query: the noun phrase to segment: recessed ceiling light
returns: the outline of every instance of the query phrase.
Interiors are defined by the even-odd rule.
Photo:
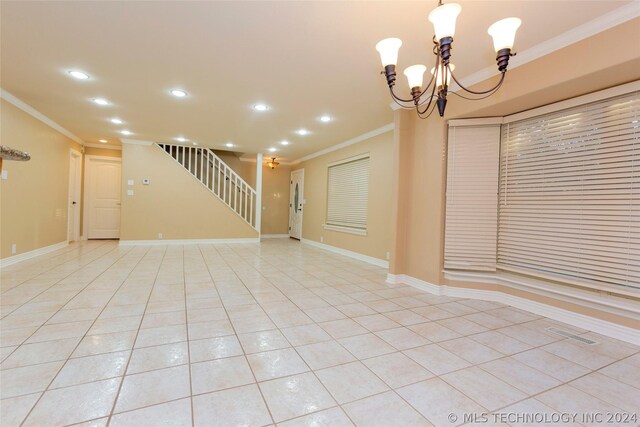
[[[99,142],[102,143],[107,143],[108,141],[104,139],[100,139]]]
[[[172,89],[170,92],[173,96],[178,97],[186,97],[187,95],[187,94],[184,90],[178,89]]]
[[[290,144],[289,143],[289,142],[285,140],[284,140],[280,142],[280,144],[285,146]]]
[[[277,151],[277,149],[273,147],[272,147],[268,149],[269,152],[273,152]]]
[[[75,70],[70,70],[72,71],[68,71],[68,74],[75,78],[79,80],[84,80],[89,79],[89,75],[83,72]]]
[[[176,137],[175,140],[179,142],[186,142],[187,140],[186,138],[182,137]]]
[[[131,134],[133,133],[128,130],[122,130],[120,133],[123,135],[133,135]]]
[[[303,136],[308,135],[310,132],[307,130],[303,128],[296,131],[297,134]]]
[[[270,108],[265,104],[260,103],[254,105],[253,108],[255,111],[259,111],[261,112],[266,111]]]
[[[230,143],[226,143],[225,146],[230,148],[235,146],[233,145],[235,144],[228,142]]]
[[[92,101],[97,104],[102,106],[109,105],[109,101],[103,98],[93,98]]]
[[[112,118],[110,121],[115,124],[122,124],[124,123],[121,119],[117,118]]]
[[[320,117],[320,121],[326,123],[326,122],[330,122],[332,119],[332,117],[328,115],[324,115]]]

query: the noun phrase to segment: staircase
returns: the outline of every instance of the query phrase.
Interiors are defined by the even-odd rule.
[[[156,144],[190,173],[196,179],[252,227],[256,230],[256,191],[248,184],[232,169],[217,156],[214,152],[207,148],[193,147],[180,145],[164,144]]]

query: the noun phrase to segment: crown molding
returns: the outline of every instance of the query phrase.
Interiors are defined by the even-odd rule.
[[[640,16],[640,0],[633,0],[633,1],[611,11],[592,20],[580,25],[554,37],[520,52],[510,60],[509,69],[513,69],[564,48]],[[486,80],[499,74],[496,66],[491,66],[478,71],[460,80],[463,86],[469,87]],[[450,86],[450,92],[457,92],[461,88],[453,82]],[[395,103],[390,104],[392,110],[397,110],[403,108]],[[413,105],[408,105],[404,108],[413,108]]]
[[[122,147],[120,146],[107,145],[103,144],[85,143],[84,146],[87,147],[103,149],[110,150],[122,150]]]
[[[82,145],[85,145],[84,141],[74,134],[26,103],[2,88],[0,88],[0,97],[38,120],[44,123],[53,129]]]
[[[291,162],[292,165],[296,165],[300,163],[323,155],[355,144],[366,140],[371,138],[388,132],[394,130],[395,127],[394,122],[386,125],[343,142],[308,155]]]
[[[152,145],[156,142],[153,141],[143,140],[130,139],[124,138],[120,140],[122,144],[138,145],[142,145],[147,146]]]

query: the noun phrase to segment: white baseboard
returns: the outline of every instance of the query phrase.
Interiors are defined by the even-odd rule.
[[[38,256],[58,250],[68,246],[68,241],[64,241],[58,243],[26,252],[2,259],[0,259],[0,268],[15,264]]]
[[[335,253],[359,260],[364,262],[384,268],[389,269],[389,263],[388,261],[365,255],[355,252],[333,246],[307,239],[302,238],[300,242],[316,247]]]
[[[261,239],[266,239],[285,238],[289,238],[291,237],[287,234],[261,234]]]
[[[476,289],[433,284],[404,274],[396,275],[388,273],[387,282],[393,284],[405,284],[433,294],[461,298],[487,300],[504,304],[571,325],[588,330],[616,339],[637,345],[640,340],[640,329],[636,329],[617,324],[557,307],[545,304],[525,298],[508,294],[500,291]],[[527,291],[538,294],[540,293],[533,289]],[[579,300],[573,303],[580,304]]]
[[[210,244],[218,244],[259,243],[259,238],[233,238],[231,239],[178,239],[156,240],[120,240],[119,245],[122,246],[154,246],[177,245],[187,245]]]

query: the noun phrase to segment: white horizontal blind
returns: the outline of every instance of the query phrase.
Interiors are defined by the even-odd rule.
[[[600,289],[640,289],[640,92],[630,94],[504,125],[502,134],[498,268]]]
[[[497,234],[500,128],[499,124],[486,126],[450,126],[448,140],[448,153],[445,238],[445,257],[444,266],[448,269],[458,269],[492,271],[496,271],[496,246]]]
[[[355,228],[365,230],[367,226],[367,220],[369,185],[369,155],[365,157],[359,157],[336,164],[330,165],[328,169],[328,187],[327,224],[338,226]]]

